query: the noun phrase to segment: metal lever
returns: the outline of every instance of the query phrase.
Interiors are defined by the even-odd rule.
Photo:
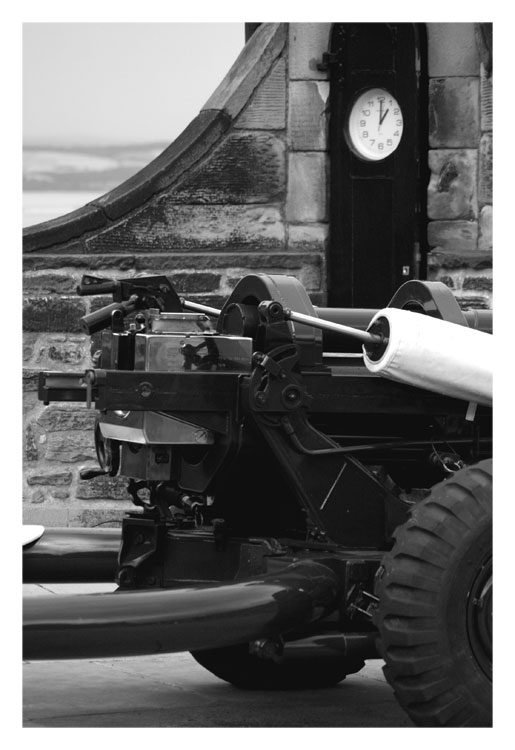
[[[88,335],[92,335],[97,332],[106,328],[111,322],[111,316],[113,312],[120,312],[125,316],[137,309],[138,295],[132,295],[126,302],[113,303],[96,311],[84,316],[80,319],[81,327]]]
[[[81,384],[86,385],[86,406],[88,409],[91,408],[92,400],[93,400],[92,393],[93,386],[96,381],[96,376],[94,370],[87,370],[84,375],[81,379]]]
[[[79,476],[81,480],[89,480],[96,477],[101,476],[108,476],[108,472],[104,470],[100,469],[96,469],[92,468],[93,469],[83,469],[79,471]]]
[[[189,310],[196,312],[203,313],[210,316],[219,317],[221,313],[221,310],[208,306],[199,303],[195,303],[181,298],[180,300],[183,308]]]

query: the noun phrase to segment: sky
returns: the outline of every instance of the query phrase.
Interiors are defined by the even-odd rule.
[[[23,26],[22,56],[23,98],[23,141],[25,145],[62,145],[82,143],[107,143],[164,142],[173,140],[197,114],[228,71],[244,46],[244,24],[240,22],[181,23],[129,22],[25,22]]]

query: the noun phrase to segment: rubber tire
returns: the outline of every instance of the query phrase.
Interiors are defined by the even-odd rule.
[[[380,633],[379,651],[385,661],[384,673],[402,706],[417,726],[488,727],[492,725],[491,639],[490,599],[491,589],[486,582],[490,580],[492,552],[492,462],[490,458],[459,471],[450,478],[434,487],[430,495],[414,507],[410,519],[396,531],[394,548],[384,557],[378,573],[375,591],[380,600],[374,621]],[[475,605],[478,592],[483,592],[483,611]],[[479,619],[483,628],[483,640],[476,639]]]
[[[314,657],[309,659],[288,658],[288,645],[285,646],[285,660],[279,663],[250,654],[247,643],[222,648],[190,652],[197,662],[216,676],[240,689],[249,690],[295,690],[328,688],[336,686],[349,674],[356,673],[366,665],[361,658],[349,659],[335,657],[330,663],[327,659],[318,660]]]

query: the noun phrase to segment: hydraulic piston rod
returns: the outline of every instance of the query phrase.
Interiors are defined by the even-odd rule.
[[[317,328],[350,336],[359,340],[363,343],[374,346],[380,345],[384,343],[384,337],[342,324],[325,320],[312,316],[285,309],[284,314],[287,319],[301,324],[310,325]]]

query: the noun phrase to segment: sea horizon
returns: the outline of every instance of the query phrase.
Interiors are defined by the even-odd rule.
[[[64,144],[40,143],[26,143],[23,148],[23,169],[22,226],[27,227],[62,216],[105,194],[139,171],[154,159],[167,147],[167,143],[146,142],[138,143],[74,143],[70,141]]]

